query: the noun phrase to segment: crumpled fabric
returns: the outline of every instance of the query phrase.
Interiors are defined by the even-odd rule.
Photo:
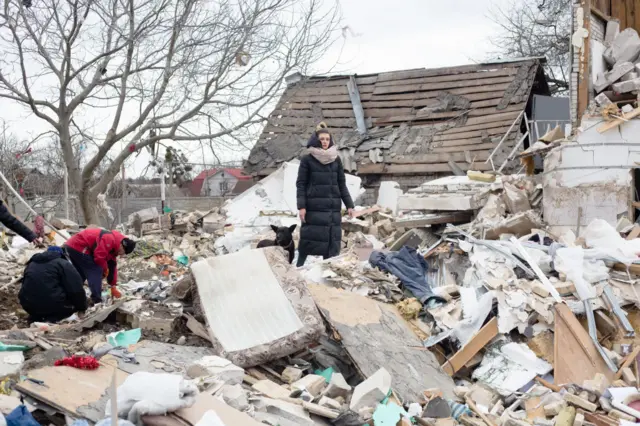
[[[141,417],[147,415],[163,415],[184,408],[191,407],[195,402],[198,392],[198,388],[193,382],[185,380],[179,375],[160,373],[137,372],[127,377],[117,390],[117,400],[118,416],[129,421],[137,426],[143,426]],[[108,400],[104,413],[109,416],[111,412],[111,401]]]
[[[425,259],[415,249],[408,246],[403,246],[399,251],[385,253],[378,251],[373,251],[370,256],[369,262],[372,266],[377,267],[383,271],[390,273],[399,278],[403,285],[423,304],[432,298],[437,298],[445,302],[444,298],[434,295],[430,285],[427,280],[427,275],[428,265]]]

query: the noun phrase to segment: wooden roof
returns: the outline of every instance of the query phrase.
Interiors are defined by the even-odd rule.
[[[245,172],[265,176],[283,163],[304,154],[307,140],[317,124],[323,121],[328,125],[339,148],[346,169],[363,173],[396,173],[449,172],[448,161],[475,162],[473,168],[482,170],[488,167],[484,163],[490,152],[526,107],[535,82],[539,87],[538,93],[548,92],[539,57],[510,62],[433,69],[420,69],[356,76],[306,77],[286,89],[252,151],[245,166]],[[366,133],[362,135],[357,129],[356,119],[347,83],[351,79],[355,79],[365,119]],[[503,144],[505,150],[514,145],[520,125],[518,121],[511,135]]]

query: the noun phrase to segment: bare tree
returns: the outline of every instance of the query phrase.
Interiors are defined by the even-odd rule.
[[[491,12],[491,19],[501,27],[501,33],[491,40],[497,51],[492,55],[496,58],[505,59],[515,57],[535,57],[544,56],[547,60],[545,70],[552,95],[565,95],[569,89],[569,82],[571,22],[572,17],[571,0],[512,0],[507,8],[494,7]]]
[[[294,71],[304,72],[310,64],[317,62],[338,34],[339,19],[337,7],[327,8],[317,0],[39,0],[28,7],[23,0],[0,0],[0,96],[28,108],[34,116],[46,123],[59,135],[59,143],[72,185],[77,190],[86,223],[95,222],[96,197],[105,191],[129,155],[163,141],[229,140],[234,133],[262,121],[261,111],[279,94],[285,76]],[[83,163],[77,163],[79,150],[87,157]],[[102,163],[106,166],[100,176],[95,172]],[[213,124],[210,131],[206,123],[209,118]]]

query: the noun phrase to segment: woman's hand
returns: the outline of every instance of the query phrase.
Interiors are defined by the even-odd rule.
[[[305,223],[306,211],[306,209],[300,209],[299,212],[299,216],[302,223]]]
[[[349,207],[347,211],[349,216],[349,217],[354,218],[355,213],[354,209],[350,208]]]

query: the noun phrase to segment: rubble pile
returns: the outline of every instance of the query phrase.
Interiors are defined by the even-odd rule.
[[[305,266],[295,269],[283,248],[254,249],[259,240],[274,237],[270,226],[298,224],[292,187],[297,163],[286,163],[279,171],[215,211],[158,213],[155,208],[136,212],[122,228],[139,241],[134,253],[118,262],[123,299],[110,299],[58,324],[25,323],[16,300],[21,270],[34,251],[15,237],[0,253],[0,296],[6,292],[0,337],[4,350],[0,356],[1,412],[7,416],[30,410],[41,424],[84,419],[92,423],[109,421],[115,387],[119,417],[135,424],[198,424],[204,422],[219,425],[337,425],[526,426],[611,426],[640,420],[638,355],[640,348],[634,328],[640,323],[639,298],[635,285],[640,275],[640,226],[623,220],[615,227],[600,219],[584,225],[579,233],[549,234],[541,214],[542,187],[536,176],[478,173],[433,180],[403,194],[392,181],[381,187],[379,205],[356,207],[354,217],[343,217],[343,254],[331,259],[310,258]],[[564,137],[557,133],[529,153],[542,151]],[[351,183],[355,199],[359,191],[359,181]],[[18,397],[26,396],[24,409]]]
[[[636,30],[632,28],[628,28],[621,31],[619,22],[612,20],[607,23],[605,39],[603,43],[594,40],[594,53],[592,59],[594,63],[595,77],[595,82],[593,86],[596,96],[595,101],[603,116],[608,119],[619,118],[623,112],[630,113],[634,108],[628,104],[637,100],[637,95],[640,91],[640,67],[639,63],[640,55],[640,38]],[[622,107],[622,112],[618,107],[618,103],[628,105]]]

